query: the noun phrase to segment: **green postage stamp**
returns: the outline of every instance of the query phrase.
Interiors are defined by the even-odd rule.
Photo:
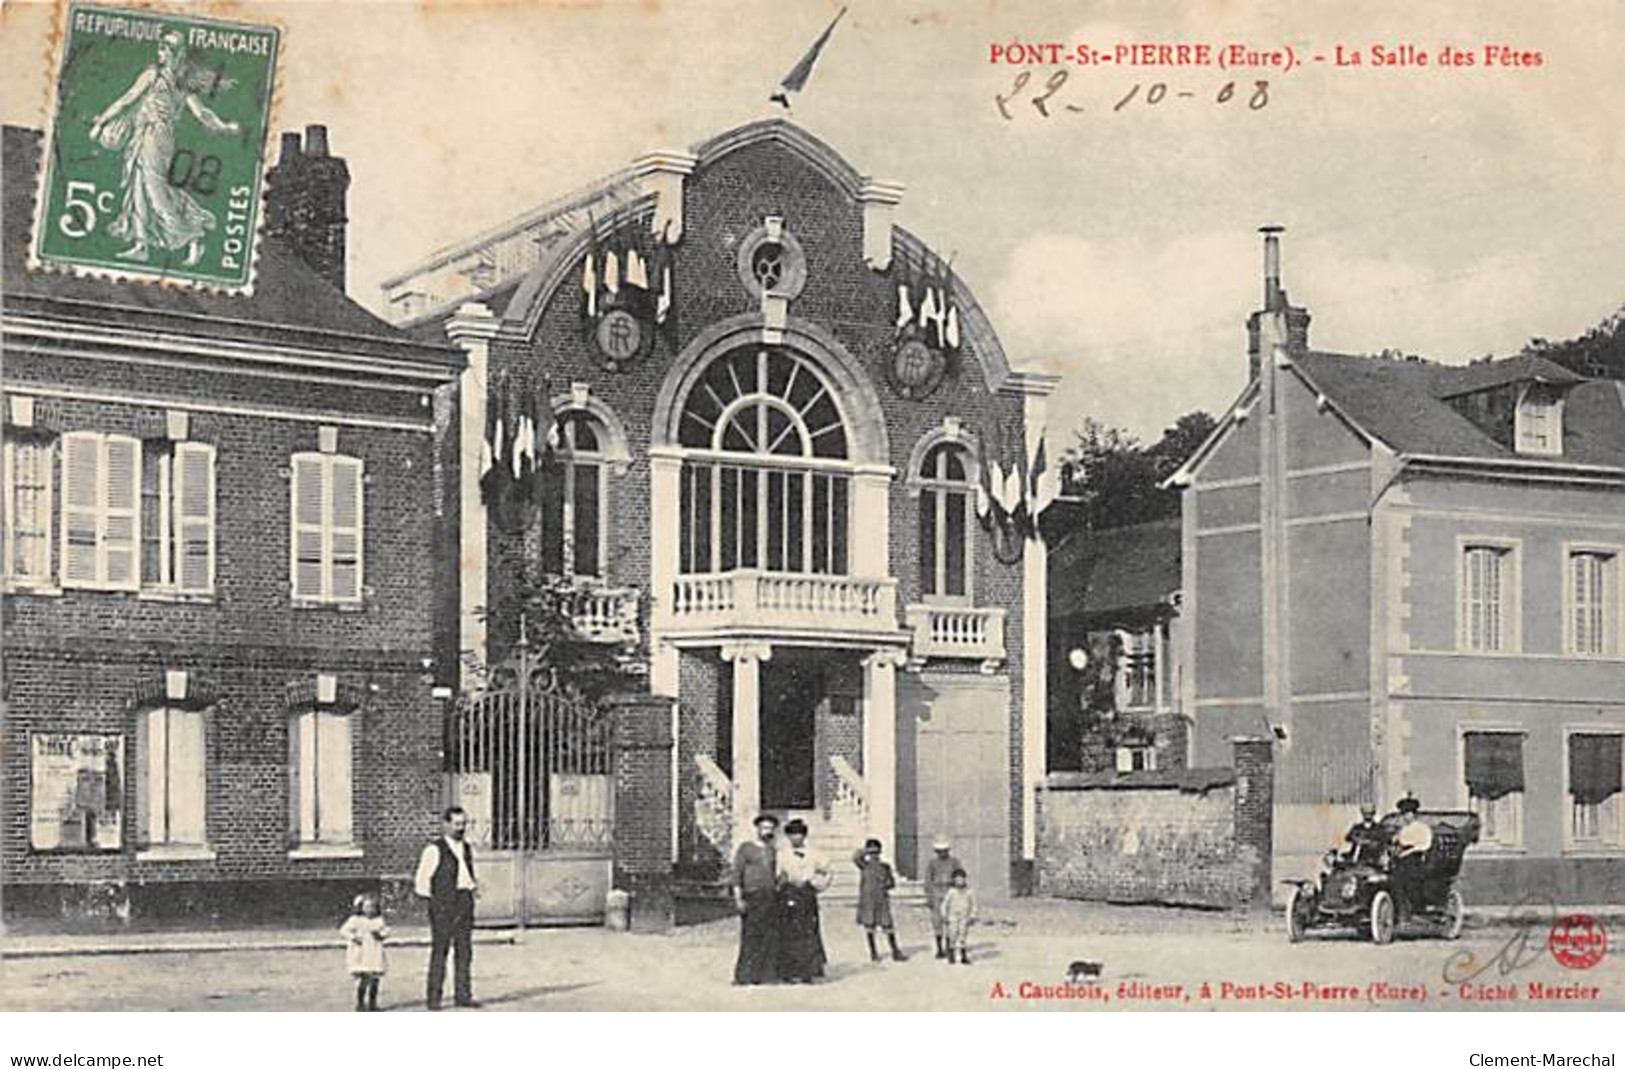
[[[251,290],[261,206],[263,153],[270,117],[280,36],[278,28],[184,15],[158,9],[116,8],[74,3],[68,6],[64,20],[48,138],[41,166],[31,247],[31,266],[126,279],[160,280],[242,292]]]

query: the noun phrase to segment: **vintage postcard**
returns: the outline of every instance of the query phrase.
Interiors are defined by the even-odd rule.
[[[1625,43],[1625,22],[1610,4],[964,3],[852,0],[547,3],[234,2],[227,4],[8,3],[3,16],[3,716],[0,737],[0,864],[7,1010],[1625,1010]],[[1543,1038],[1554,1058],[1598,1054]]]

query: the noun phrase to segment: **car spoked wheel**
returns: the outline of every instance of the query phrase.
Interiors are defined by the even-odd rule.
[[[1387,890],[1377,890],[1372,899],[1369,914],[1370,933],[1372,941],[1378,945],[1387,945],[1394,940],[1396,928],[1396,907],[1392,897]]]
[[[1459,890],[1452,888],[1448,895],[1445,905],[1444,936],[1447,940],[1455,940],[1459,938],[1464,924],[1465,916],[1465,905],[1464,900]]]
[[[1289,943],[1300,943],[1305,936],[1309,912],[1311,908],[1308,895],[1303,885],[1297,885],[1293,889],[1288,902],[1286,912],[1287,936]]]

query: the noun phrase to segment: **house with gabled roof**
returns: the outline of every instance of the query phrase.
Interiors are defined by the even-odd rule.
[[[1265,304],[1251,319],[1250,380],[1213,435],[1173,479],[1183,490],[1183,706],[1193,718],[1192,757],[1197,766],[1224,760],[1230,737],[1270,730],[1277,741],[1275,863],[1277,876],[1303,875],[1337,840],[1359,802],[1385,807],[1412,793],[1428,808],[1474,810],[1483,820],[1482,840],[1468,852],[1464,874],[1468,902],[1510,902],[1530,894],[1570,903],[1618,902],[1625,893],[1625,799],[1621,786],[1625,715],[1625,614],[1620,591],[1625,555],[1625,393],[1618,382],[1583,378],[1541,358],[1524,357],[1448,367],[1415,359],[1339,355],[1308,347],[1309,312],[1291,305],[1280,284],[1277,238],[1266,238]]]

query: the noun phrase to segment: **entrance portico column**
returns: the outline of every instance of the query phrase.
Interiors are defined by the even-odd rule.
[[[772,645],[759,642],[723,643],[720,650],[722,658],[732,664],[732,812],[733,842],[738,843],[749,841],[752,836],[752,823],[760,805],[760,664],[772,658]]]
[[[882,840],[887,851],[896,859],[896,670],[907,661],[903,650],[878,650],[864,659],[863,691],[862,760],[868,807],[868,834]]]

